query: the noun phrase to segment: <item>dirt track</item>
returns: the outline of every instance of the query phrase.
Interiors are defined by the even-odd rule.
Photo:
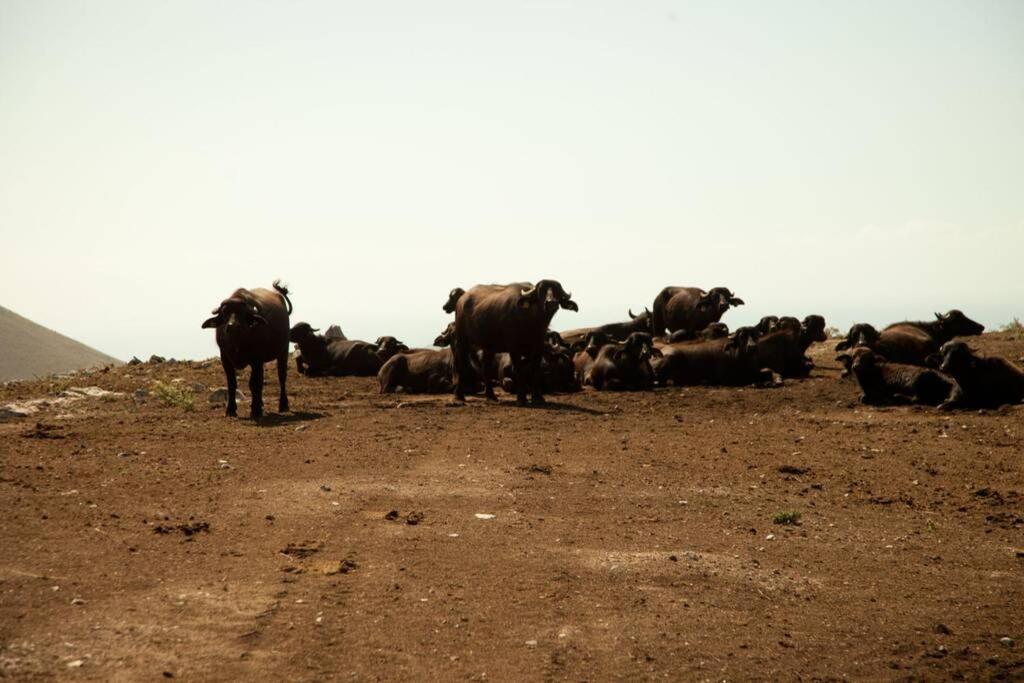
[[[476,399],[456,408],[447,397],[378,396],[375,379],[291,379],[293,415],[268,417],[264,426],[226,418],[200,394],[193,412],[131,397],[154,379],[223,386],[219,365],[164,364],[129,367],[58,382],[125,392],[124,398],[89,399],[0,425],[0,677],[111,680],[345,679],[372,680],[486,679],[921,679],[1024,678],[1024,407],[947,415],[931,409],[861,407],[854,382],[840,380],[828,345],[813,350],[820,367],[811,379],[774,389],[687,388],[620,394],[591,392],[553,398],[548,409],[518,409],[506,395],[498,406]],[[62,388],[51,381],[0,387],[0,402],[38,397]],[[988,334],[975,345],[1016,359],[1024,353],[1024,340]],[[798,526],[772,523],[779,512],[800,512]],[[268,411],[276,407],[277,383],[269,379]]]

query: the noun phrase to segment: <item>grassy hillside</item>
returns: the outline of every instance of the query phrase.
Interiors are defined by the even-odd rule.
[[[7,309],[0,306],[0,381],[28,378],[120,362],[116,359],[74,340],[35,323]]]

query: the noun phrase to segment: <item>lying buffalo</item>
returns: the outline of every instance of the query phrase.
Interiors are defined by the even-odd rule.
[[[450,347],[440,349],[416,349],[395,355],[385,362],[378,374],[380,393],[393,393],[400,388],[409,393],[420,393],[435,394],[452,392],[453,386],[453,355]]]
[[[652,388],[654,384],[654,373],[650,364],[651,356],[660,356],[661,352],[653,348],[651,334],[642,332],[634,332],[623,342],[614,342],[603,345],[586,374],[585,383],[599,390],[644,390]]]
[[[708,291],[693,287],[674,287],[670,286],[663,289],[654,300],[652,318],[652,334],[659,337],[682,328],[695,333],[720,320],[723,314],[732,306],[739,306],[744,304],[743,300],[735,296],[727,287],[716,287]]]
[[[901,404],[910,402],[939,407],[944,410],[956,407],[963,402],[964,394],[958,382],[947,374],[932,369],[909,364],[889,362],[870,349],[862,346],[848,353],[841,354],[835,358],[847,368],[847,372],[854,375],[862,391],[861,401],[866,404],[875,405]]]
[[[328,339],[322,335],[316,334],[318,330],[301,321],[290,330],[289,339],[298,346],[299,352],[295,358],[299,373],[312,377],[327,376],[375,376],[388,359],[398,353],[408,350],[406,346],[393,337],[380,337],[375,344],[357,340]]]
[[[247,366],[251,368],[249,384],[251,395],[250,418],[259,419],[263,413],[264,363],[276,360],[280,388],[279,412],[287,412],[289,408],[286,388],[289,316],[293,309],[286,288],[277,281],[273,283],[274,292],[260,287],[252,290],[238,289],[213,310],[214,316],[203,322],[202,328],[216,328],[216,338],[228,387],[227,416],[236,416],[237,372]]]
[[[758,368],[767,368],[787,378],[799,378],[808,376],[813,364],[805,355],[807,350],[812,343],[826,341],[824,317],[812,314],[807,316],[802,322],[792,317],[783,317],[773,331],[763,336],[757,337],[757,329],[741,328],[731,337],[730,346],[752,344],[747,353],[751,355],[751,362]]]
[[[943,315],[936,312],[934,321],[918,322],[901,322],[890,325],[880,332],[870,325],[862,323],[852,326],[845,340],[836,345],[836,350],[841,351],[859,346],[864,346],[873,350],[885,357],[888,361],[926,366],[929,357],[938,352],[943,344],[956,337],[978,335],[984,331],[984,326],[970,319],[959,310],[954,309]]]
[[[666,386],[670,383],[680,386],[691,385],[702,385],[739,386],[758,383],[769,383],[773,379],[771,371],[758,365],[753,342],[738,344],[733,338],[687,341],[659,346],[663,357],[652,364],[658,384]]]
[[[1001,356],[980,356],[973,352],[966,343],[959,341],[945,343],[941,350],[941,370],[954,378],[963,388],[968,406],[982,408],[999,406],[1005,404],[1015,404],[1024,401],[1024,370]]]
[[[610,323],[595,327],[579,328],[562,332],[561,337],[565,344],[576,349],[582,348],[587,335],[592,332],[598,332],[604,335],[611,341],[623,341],[634,332],[652,333],[652,314],[648,308],[639,314],[634,314],[632,310],[628,310],[629,321]]]
[[[532,388],[533,402],[543,403],[540,368],[546,345],[546,333],[552,318],[560,307],[577,312],[578,306],[558,282],[553,280],[541,280],[534,285],[529,283],[517,283],[506,285],[478,285],[459,297],[455,306],[455,395],[458,400],[464,400],[464,388],[460,378],[470,372],[470,355],[477,351],[481,351],[486,398],[496,400],[490,382],[494,354],[505,352],[509,354],[517,379],[517,401],[525,405],[528,385]]]

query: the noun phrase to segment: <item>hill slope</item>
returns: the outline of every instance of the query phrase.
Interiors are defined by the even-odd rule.
[[[74,340],[35,323],[0,305],[0,381],[27,379],[38,376],[121,362],[116,359]]]

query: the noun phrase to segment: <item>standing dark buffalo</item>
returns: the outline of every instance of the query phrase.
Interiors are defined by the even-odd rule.
[[[704,329],[710,324],[719,321],[724,313],[732,306],[739,306],[744,304],[743,300],[735,296],[727,287],[716,287],[708,291],[693,287],[666,287],[658,295],[653,302],[652,325],[652,335],[659,336],[682,329],[695,333]]]
[[[515,283],[507,285],[478,285],[459,297],[455,307],[455,398],[464,401],[464,388],[460,378],[471,373],[470,355],[475,351],[481,351],[482,373],[485,384],[485,395],[490,400],[496,400],[491,383],[494,353],[509,352],[517,380],[517,401],[524,405],[527,397],[527,386],[532,386],[533,403],[543,403],[540,373],[541,362],[546,346],[546,334],[550,321],[560,307],[577,312],[578,306],[558,282],[553,280],[541,280],[534,285],[529,283]]]
[[[273,291],[261,288],[251,290],[240,288],[213,310],[214,316],[203,322],[202,328],[216,328],[216,338],[227,382],[228,402],[226,412],[227,416],[236,416],[237,371],[250,367],[251,419],[259,419],[263,413],[264,363],[276,360],[280,388],[279,412],[287,412],[289,408],[286,387],[288,354],[289,316],[293,310],[286,287],[275,281]]]

